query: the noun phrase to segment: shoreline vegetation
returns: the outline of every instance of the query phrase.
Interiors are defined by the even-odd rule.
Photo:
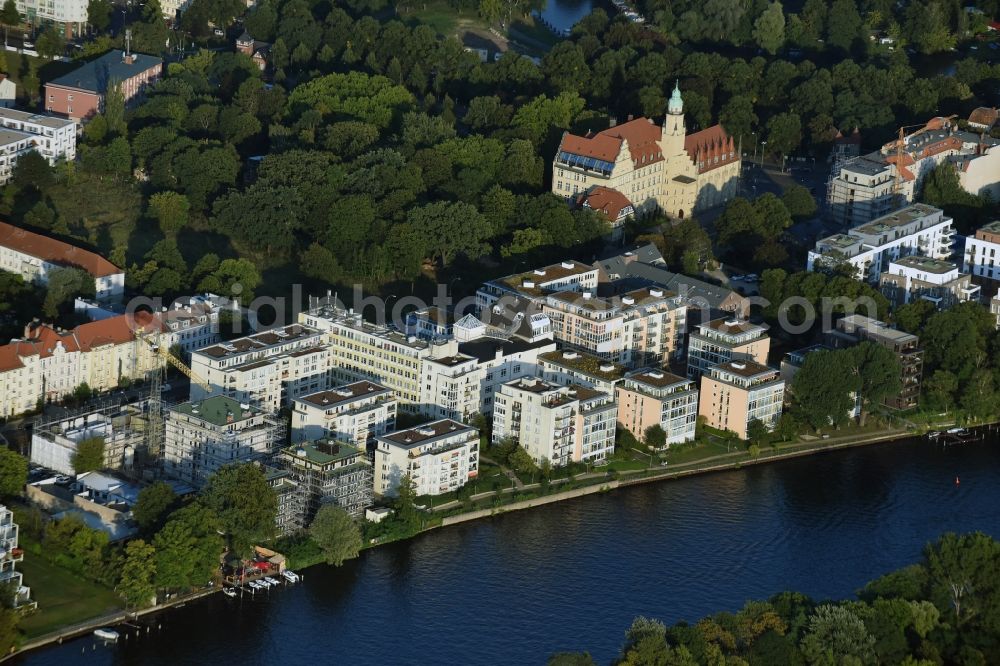
[[[1000,661],[1000,645],[996,640],[1000,622],[1000,588],[996,585],[995,572],[1000,566],[1000,543],[981,532],[962,535],[947,533],[924,547],[921,561],[876,578],[854,593],[857,597],[838,601],[816,600],[795,591],[783,591],[764,601],[749,601],[737,612],[718,612],[692,623],[682,621],[670,627],[655,619],[638,616],[626,632],[621,654],[610,663],[621,665],[695,666],[699,664],[789,665],[816,664],[903,664],[909,666],[929,666],[943,663],[986,664]],[[559,652],[548,657],[547,666],[592,666],[596,663],[587,652]]]
[[[390,538],[366,538],[362,550],[402,541],[436,529],[631,486],[674,480],[697,475],[737,470],[753,466],[868,445],[897,443],[923,435],[931,429],[922,430],[912,426],[906,427],[856,428],[844,435],[825,439],[819,436],[769,447],[753,457],[746,449],[706,456],[693,460],[637,469],[603,470],[550,481],[517,485],[515,481],[508,481],[514,487],[476,494],[462,500],[454,499],[422,510],[419,528],[410,533]],[[22,630],[26,629],[26,640],[12,656],[82,635],[100,627],[115,625],[180,606],[221,590],[219,585],[174,597],[168,601],[146,609],[128,612],[120,608],[112,612],[99,612],[88,615],[84,609],[95,607],[80,598],[67,598],[63,588],[49,598],[63,598],[58,610],[64,624],[45,632],[54,622],[45,607],[22,621]],[[287,556],[290,568],[301,570],[324,562],[324,556],[317,547],[302,547],[308,540],[278,542],[275,547]],[[94,590],[113,596],[113,591],[99,583],[81,580],[82,590],[76,590],[78,597],[91,597]],[[47,567],[64,572],[57,564],[49,562],[28,542],[28,550],[37,567]],[[48,578],[31,581],[34,592],[44,598],[51,590],[49,583],[59,581]],[[1000,430],[1000,422],[974,427],[976,434]],[[126,630],[141,631],[138,627],[127,625]]]

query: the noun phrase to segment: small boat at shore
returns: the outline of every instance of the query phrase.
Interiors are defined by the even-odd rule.
[[[94,636],[103,640],[111,642],[116,642],[119,637],[119,633],[113,629],[107,628],[101,628],[93,632]]]
[[[927,433],[927,437],[930,439],[935,439],[941,436],[943,434],[939,431],[931,431]]]
[[[230,587],[225,587],[222,591],[227,597],[234,598],[237,596],[236,590]]]
[[[947,430],[947,434],[963,436],[969,434],[969,431],[965,428],[960,427],[952,428]]]

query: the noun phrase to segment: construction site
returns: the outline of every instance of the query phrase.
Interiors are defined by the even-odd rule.
[[[850,151],[836,151],[826,189],[827,215],[845,229],[885,215],[913,201],[925,177],[940,164],[951,163],[957,171],[961,186],[971,194],[997,196],[1000,192],[1000,141],[984,133],[959,129],[956,117],[934,117],[925,124],[900,127],[896,138],[872,153],[857,155]]]

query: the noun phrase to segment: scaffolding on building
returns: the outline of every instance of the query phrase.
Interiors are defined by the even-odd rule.
[[[355,460],[346,464],[336,464],[344,459],[327,463],[304,463],[305,449],[301,446],[291,448],[281,459],[282,467],[289,472],[291,479],[297,484],[300,497],[301,518],[300,525],[306,527],[323,505],[334,505],[343,509],[354,518],[362,517],[365,509],[373,503],[374,475],[372,465],[365,451],[340,442],[329,440],[321,440],[307,445],[328,456],[338,456],[349,450]]]
[[[146,447],[151,420],[149,416],[152,409],[160,407],[151,405],[148,399],[125,404],[119,397],[104,397],[94,404],[74,409],[61,409],[59,413],[42,414],[33,421],[33,436],[55,441],[57,437],[72,439],[77,435],[85,435],[88,430],[98,431],[101,424],[111,425],[105,434],[98,435],[104,440],[106,466],[136,478],[140,477],[143,471],[149,464],[150,456]]]

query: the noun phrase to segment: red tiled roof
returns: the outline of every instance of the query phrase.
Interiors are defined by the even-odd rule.
[[[134,329],[139,328],[146,331],[156,330],[158,324],[161,331],[166,330],[159,318],[147,312],[137,312],[134,316],[126,314],[83,324],[70,331],[59,332],[47,324],[38,325],[30,330],[31,338],[0,346],[0,372],[16,369],[23,366],[21,358],[36,355],[43,359],[52,355],[57,343],[61,342],[65,350],[71,352],[79,351],[88,352],[103,346],[128,343],[134,339]]]
[[[67,243],[26,230],[4,222],[0,222],[0,245],[37,257],[51,263],[76,267],[84,270],[96,278],[108,276],[123,272],[110,262],[99,255]]]
[[[627,140],[633,161],[639,166],[660,161],[663,159],[660,147],[658,143],[662,135],[662,128],[645,117],[641,117],[602,131],[597,136],[602,135]]]
[[[685,136],[684,150],[695,165],[705,164],[697,170],[700,174],[730,163],[739,159],[739,156],[734,154],[732,158],[729,157],[730,153],[735,153],[733,138],[727,134],[722,126],[717,124],[704,130]]]
[[[602,211],[610,221],[614,222],[618,220],[624,209],[632,207],[631,201],[624,195],[616,190],[601,186],[596,186],[579,196],[577,204],[587,206],[594,210]]]
[[[970,123],[992,127],[998,121],[998,111],[996,108],[982,107],[978,107],[969,115],[968,122]]]
[[[583,137],[571,134],[566,134],[563,139],[560,150],[576,155],[594,158],[609,162],[615,162],[622,146],[620,139],[600,134],[589,137]]]
[[[561,146],[562,151],[610,162],[614,162],[620,153],[623,141],[628,141],[630,154],[637,167],[663,160],[661,149],[658,143],[662,134],[662,128],[648,119],[641,117],[610,128],[593,135],[583,137],[571,134],[565,134]]]

